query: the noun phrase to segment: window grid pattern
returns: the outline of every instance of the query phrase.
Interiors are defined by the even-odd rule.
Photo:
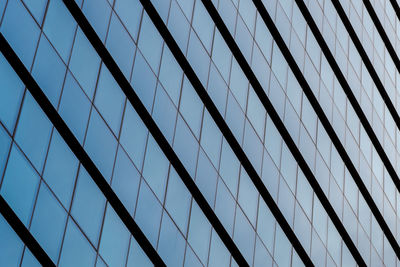
[[[0,29],[113,188],[168,265],[207,266],[235,265],[228,252],[133,109],[104,65],[60,0],[7,0],[0,4],[1,20]],[[302,264],[219,130],[138,1],[116,0],[76,0],[162,131],[250,264],[254,266]],[[0,191],[55,263],[62,265],[73,265],[77,255],[83,255],[88,265],[130,266],[139,263],[150,264],[146,256],[56,131],[19,80],[12,76],[12,70],[4,58],[0,57],[0,76],[4,76],[0,97],[11,107],[7,110],[0,108],[0,168],[2,175]],[[277,131],[200,1],[152,1],[241,145],[316,265],[348,265],[354,261]],[[329,176],[320,183],[332,202],[344,203],[336,207],[342,218],[369,264],[396,265],[398,261],[336,152],[307,100],[250,0],[214,0],[215,5],[268,94],[293,138],[305,156],[316,177]],[[372,194],[393,232],[397,233],[397,205],[398,193],[358,121],[335,78],[330,76],[330,86],[322,79],[315,88],[313,77],[323,77],[323,68],[329,68],[294,2],[267,1],[266,6],[296,59],[300,58],[301,69],[326,110],[332,113],[332,125],[346,125],[340,136],[355,164],[365,177],[372,177],[368,182]],[[341,41],[332,29],[331,34],[344,57],[349,82],[357,75],[357,84],[361,94],[360,103],[366,100],[374,115],[367,116],[376,131],[392,162],[397,163],[397,130],[373,84],[367,92],[361,77],[367,71],[360,66],[357,72],[351,64],[362,61],[350,48],[343,50]],[[5,263],[29,266],[39,263],[20,242]],[[384,86],[395,88],[397,74],[389,73],[394,66],[380,62],[385,70]],[[17,17],[28,30],[21,32],[11,25]],[[370,47],[379,58],[378,43],[362,43]],[[16,190],[23,184],[24,199],[16,199]],[[309,1],[310,12],[314,15],[315,7],[316,2]],[[321,15],[325,24],[331,20],[326,13]],[[390,19],[378,12],[391,25],[398,23]],[[49,218],[55,222],[46,230],[46,222]],[[62,35],[56,29],[57,25],[65,30]],[[73,250],[76,242],[83,251]],[[0,226],[7,229],[4,219]],[[171,243],[176,247],[172,254]],[[118,254],[111,247],[118,247]],[[339,171],[332,169],[339,165]]]

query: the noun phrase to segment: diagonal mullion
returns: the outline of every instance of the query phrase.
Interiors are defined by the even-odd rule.
[[[94,181],[127,228],[139,244],[154,265],[159,266],[165,266],[165,264],[160,257],[147,238],[136,223],[105,179],[73,134],[34,79],[15,53],[2,34],[0,32],[0,50],[3,54],[11,66],[25,85],[33,97],[47,116],[68,146],[90,175]]]
[[[269,99],[237,44],[212,3],[211,0],[201,0],[212,18],[225,41],[242,69],[267,112],[270,116],[275,125],[306,177],[318,198],[353,256],[359,266],[366,266],[366,264],[352,240],[319,184],[304,158],[291,137]],[[273,22],[261,1],[253,1],[262,18],[267,25],[272,35],[280,48],[288,63],[303,89],[306,87],[305,94],[310,93],[313,95],[311,89],[302,75],[295,62]],[[316,114],[323,112],[320,106],[321,111]]]
[[[398,72],[400,72],[400,61],[394,48],[386,32],[377,15],[370,1],[371,0],[363,0],[363,2],[374,24],[384,43],[395,65]]]
[[[31,252],[42,266],[56,266],[47,254],[25,226],[18,217],[2,196],[0,196],[0,212],[5,219],[11,227],[23,242],[27,246]]]
[[[379,210],[368,191],[355,167],[342,144],[336,133],[322,109],[308,84],[297,65],[289,50],[283,40],[275,26],[272,24],[273,22],[264,6],[260,0],[253,0],[262,17],[266,23],[279,47],[297,79],[312,106],[340,155],[353,179],[381,228],[396,254],[399,255],[400,250],[395,238],[391,232],[388,226]],[[296,0],[296,4],[301,2]]]
[[[332,69],[358,117],[380,157],[397,188],[398,188],[399,184],[395,182],[400,180],[395,170],[373,130],[369,122],[351,89],[346,79],[329,48],[317,26],[306,6],[303,0],[295,0],[306,21]],[[383,218],[377,217],[379,211],[376,206],[372,206],[367,202],[370,207],[372,212],[376,218],[398,258],[400,258],[400,248],[397,242]],[[327,131],[329,135],[334,131],[331,126]],[[339,151],[339,153],[345,153]]]
[[[140,0],[146,11],[169,48],[195,90],[221,132],[250,178],[263,199],[268,206],[275,218],[300,257],[306,266],[313,266],[313,264],[303,247],[270,194],[245,153],[231,131],[220,113],[210,97],[188,61],[155,9],[149,0]]]
[[[390,0],[390,2],[396,14],[398,19],[400,20],[400,8],[397,2],[397,0]]]
[[[400,118],[393,103],[377,73],[373,66],[373,65],[366,52],[362,45],[362,44],[350,22],[343,8],[338,0],[331,0],[331,1],[335,8],[337,12],[356,48],[359,53],[361,58],[377,88],[393,119],[399,131],[400,129]],[[397,179],[393,181],[395,184],[400,193],[400,180]]]
[[[249,266],[245,259],[203,195],[168,142],[159,128],[122,72],[86,18],[76,3],[71,0],[63,0],[65,5],[78,24],[81,29],[100,57],[118,84],[130,103],[138,114],[154,138],[157,143],[176,171],[184,184],[195,200],[229,251],[236,262],[240,266]],[[160,17],[150,2],[142,1],[146,11],[152,19],[156,18],[163,23]]]

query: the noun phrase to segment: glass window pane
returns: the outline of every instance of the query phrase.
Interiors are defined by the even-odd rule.
[[[209,247],[209,239],[211,231],[211,226],[207,219],[200,209],[197,203],[193,202],[192,206],[190,223],[189,228],[188,237],[188,241],[197,255],[198,255],[200,259],[204,264],[207,262],[207,258]]]
[[[137,0],[116,0],[114,8],[120,18],[127,29],[129,33],[136,42],[137,39],[138,31],[141,18],[142,8],[141,3]]]
[[[47,39],[42,34],[37,52],[32,72],[32,75],[42,90],[53,105],[55,107],[57,107],[61,91],[61,88],[64,81],[65,74],[66,68],[62,61],[59,57],[56,52],[52,47]]]
[[[159,255],[163,258],[167,266],[182,266],[184,257],[185,245],[185,241],[182,235],[174,224],[169,216],[164,212],[163,216],[161,228],[160,233],[158,248]]]
[[[135,164],[137,168],[141,168],[143,160],[145,149],[147,134],[148,130],[130,104],[127,104],[125,109],[124,122],[121,131],[120,142],[127,152],[129,156]]]
[[[273,263],[273,260],[270,254],[264,246],[260,240],[259,237],[256,237],[256,243],[254,261],[254,267],[262,267],[266,266],[271,267]]]
[[[185,120],[194,133],[198,139],[200,135],[202,116],[203,112],[203,105],[195,90],[186,77],[183,82],[181,99],[180,106],[179,110]]]
[[[170,145],[172,142],[175,128],[177,111],[175,107],[165,91],[159,83],[158,85],[153,112],[153,118],[165,137],[169,141]]]
[[[102,234],[100,244],[99,251],[101,255],[109,266],[124,266],[126,260],[128,249],[129,244],[130,234],[128,230],[115,212],[113,208],[109,205],[107,209],[104,221]]]
[[[219,237],[215,232],[213,232],[211,241],[210,250],[209,261],[208,266],[211,267],[226,267],[230,266],[230,256],[231,256],[229,252]]]
[[[131,242],[130,246],[128,259],[127,263],[127,267],[134,267],[139,266],[148,267],[152,267],[154,266],[150,260],[133,237],[131,237]]]
[[[143,176],[160,201],[164,201],[165,187],[166,183],[168,174],[169,166],[169,162],[156,142],[153,137],[149,137],[147,147],[146,156],[143,169]]]
[[[140,179],[140,174],[121,147],[119,147],[112,181],[112,187],[115,192],[124,205],[127,210],[132,214],[133,214],[138,192],[138,190]]]
[[[105,198],[92,179],[83,167],[81,167],[75,191],[74,201],[71,209],[71,213],[74,218],[86,235],[91,241],[92,243],[97,244],[100,232],[101,225],[104,212],[105,202]]]
[[[11,139],[9,135],[8,135],[3,127],[0,127],[0,173],[4,173],[3,172],[8,154],[10,145],[11,143]]]
[[[95,100],[94,102],[99,111],[116,136],[120,135],[119,134],[120,126],[124,108],[125,104],[125,96],[107,68],[103,66],[100,74],[96,92]]]
[[[22,253],[24,245],[22,241],[20,240],[18,236],[7,222],[1,214],[0,217],[0,237],[1,235],[0,242],[0,266],[18,266]]]
[[[139,48],[155,73],[156,71],[157,73],[162,51],[162,42],[163,44],[162,38],[158,32],[150,19],[146,13],[142,20],[141,33],[139,39]],[[166,2],[165,0],[161,2]]]
[[[184,266],[187,267],[200,267],[204,266],[202,264],[189,245],[188,247],[187,245],[185,257],[185,261]]]
[[[14,145],[11,151],[3,181],[0,193],[11,207],[24,224],[28,224],[33,207],[40,178],[33,168],[22,154],[18,148]]]
[[[23,1],[26,5],[38,23],[40,25],[41,25],[45,12],[47,1],[48,0],[23,0]]]
[[[58,258],[58,254],[60,249],[66,222],[67,214],[60,204],[55,198],[46,185],[42,182],[39,192],[30,230],[33,235],[52,260],[56,262]]]
[[[225,82],[222,77],[216,69],[215,65],[211,63],[211,68],[209,77],[208,88],[208,93],[210,97],[213,101],[219,111],[221,115],[225,114],[226,105],[227,91],[227,86]]]
[[[238,201],[244,212],[250,221],[253,226],[257,225],[256,224],[257,210],[258,202],[258,198],[259,194],[253,183],[247,173],[243,168],[241,171],[239,190],[238,197]]]
[[[110,24],[109,33],[107,37],[107,41],[106,46],[108,50],[112,56],[127,79],[129,79],[131,74],[134,56],[135,51],[136,47],[133,41],[115,14],[113,13]]]
[[[48,154],[45,168],[44,172],[43,177],[52,190],[60,200],[64,207],[68,209],[70,204],[71,199],[77,173],[78,161],[72,152],[57,131],[54,131]]]
[[[182,233],[186,233],[187,225],[189,216],[190,204],[191,196],[186,187],[176,172],[172,167],[171,169],[168,184],[168,189],[165,204],[166,209],[169,213],[181,231]]]
[[[111,8],[109,4],[106,0],[86,0],[84,2],[82,10],[87,19],[95,30],[97,34],[103,42],[105,40],[107,29],[108,28],[109,18],[111,14]]]
[[[252,262],[253,254],[254,253],[255,233],[248,220],[240,208],[237,208],[236,213],[235,225],[234,236],[234,240],[240,250],[245,258],[247,262]]]
[[[274,252],[274,256],[275,260],[279,266],[290,266],[291,260],[291,244],[284,233],[280,227],[276,227],[275,246]]]
[[[215,166],[219,166],[220,152],[221,149],[222,135],[218,127],[215,123],[208,111],[205,111],[204,114],[201,140],[201,144],[207,154]]]
[[[21,267],[40,267],[42,266],[38,261],[28,249],[25,249],[24,256],[22,260]]]
[[[145,182],[142,181],[140,189],[137,207],[135,217],[136,222],[147,237],[150,242],[155,246],[158,236],[161,217],[162,211],[162,207],[155,196]]]
[[[94,110],[92,110],[92,113],[88,128],[87,136],[85,145],[85,149],[91,158],[103,175],[105,179],[109,181],[111,177],[114,162],[117,143],[115,138],[98,113]]]
[[[169,49],[165,46],[161,63],[159,78],[162,84],[166,90],[168,94],[176,106],[178,106],[182,77],[183,72]]]
[[[83,33],[79,28],[76,35],[76,36],[74,45],[70,61],[69,67],[74,76],[90,99],[92,99],[97,79],[100,62],[100,58]]]
[[[193,22],[192,22],[194,30],[195,30],[203,44],[206,48],[209,53],[211,52],[211,48],[214,29],[214,24],[207,11],[201,2],[198,2],[194,10]]]
[[[183,53],[185,53],[187,49],[187,45],[189,37],[190,27],[189,23],[187,19],[178,5],[176,1],[172,1],[170,13],[168,23],[168,28]],[[188,5],[193,5],[193,0],[186,0],[183,2],[188,2]]]
[[[39,37],[40,31],[33,18],[28,12],[23,5],[21,1],[9,1],[6,10],[0,30],[15,52],[27,68],[29,69],[32,63],[36,48]]]
[[[59,266],[71,267],[76,266],[94,266],[96,254],[94,250],[88,241],[80,231],[74,222],[70,219],[67,227],[63,244],[63,248],[61,253]]]
[[[52,127],[51,123],[31,95],[27,92],[20,116],[16,133],[15,138],[17,142],[28,157],[30,159],[37,170],[41,171],[45,158]]]
[[[234,198],[225,185],[220,179],[218,183],[218,188],[216,197],[216,201],[215,212],[229,234],[233,232],[233,230],[236,203]]]
[[[178,116],[178,120],[176,128],[175,139],[173,148],[187,170],[192,177],[194,177],[197,158],[198,149],[199,145],[197,141],[189,129],[187,125],[183,120],[181,116]]]
[[[210,61],[209,56],[207,52],[204,48],[196,34],[192,33],[191,32],[189,42],[187,59],[189,62],[191,66],[204,86],[207,84],[208,74]]]
[[[198,187],[206,199],[210,206],[214,206],[216,188],[217,182],[218,174],[216,170],[202,149],[200,149],[198,162],[196,179],[195,181]]]
[[[229,190],[235,194],[237,191],[239,176],[240,165],[239,161],[232,150],[228,143],[225,140],[223,141],[221,157],[220,172],[221,177],[223,178],[229,189]]]
[[[263,149],[263,145],[261,142],[254,129],[251,125],[247,119],[245,124],[244,141],[243,146],[245,153],[246,151],[247,156],[258,173],[261,173],[262,161]]]
[[[231,57],[231,53],[227,45],[219,32],[220,31],[216,31],[214,39],[214,43],[213,47],[212,58],[215,64],[218,68],[225,81],[228,81],[230,67]]]
[[[15,72],[8,63],[1,52],[0,54],[0,113],[0,120],[5,126],[9,132],[13,132],[18,113],[21,100],[23,95],[24,89],[24,85]]]
[[[89,100],[85,94],[81,89],[76,81],[73,77],[70,72],[68,72],[65,83],[60,105],[59,109],[59,113],[70,129],[78,140],[82,143],[85,135],[88,120],[90,111],[91,105]]]
[[[153,72],[150,67],[147,63],[140,51],[137,51],[136,55],[134,68],[133,70],[132,79],[131,83],[133,88],[148,111],[150,112],[153,105],[153,103],[157,80]]]
[[[73,43],[75,32],[76,23],[68,10],[63,3],[59,0],[51,0],[49,4],[47,12],[43,30],[48,38],[60,55],[64,62],[68,62],[68,59],[71,52],[71,48]],[[28,2],[35,2],[38,0],[31,0]]]

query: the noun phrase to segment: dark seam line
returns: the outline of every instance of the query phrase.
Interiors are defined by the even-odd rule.
[[[363,0],[363,2],[372,20],[382,39],[394,63],[399,73],[400,71],[400,63],[399,59],[391,42],[388,37],[388,36],[381,23],[370,1],[368,0]]]
[[[144,234],[124,206],[88,155],[52,105],[46,96],[33,78],[15,53],[2,34],[0,32],[0,49],[7,60],[17,74],[24,83],[31,94],[57,130],[72,151],[90,175],[127,228],[137,241],[154,265],[159,266],[166,266]]]
[[[392,115],[393,119],[397,127],[400,131],[400,118],[397,112],[395,107],[391,101],[389,96],[377,73],[374,68],[372,63],[369,58],[353,28],[344,10],[340,4],[338,0],[331,0],[340,18],[360,55],[366,67],[378,90],[391,115]],[[399,192],[400,192],[400,180],[394,180],[394,182]]]
[[[202,101],[218,127],[229,144],[258,191],[270,209],[275,218],[302,260],[306,266],[314,266],[311,260],[304,249],[282,213],[265,186],[243,150],[221,115],[188,61],[159,15],[153,5],[149,0],[140,0],[153,22],[159,32],[192,85],[199,97]]]
[[[400,8],[396,0],[390,0],[390,2],[396,14],[398,19],[400,20]]]
[[[90,42],[105,64],[125,95],[140,117],[170,162],[177,172],[179,176],[215,230],[239,266],[249,266],[245,259],[216,215],[202,194],[178,157],[152,118],[128,81],[125,77],[120,69],[82,12],[73,0],[62,0]],[[152,20],[162,24],[162,20],[150,2],[141,0],[142,4]]]
[[[361,108],[348,83],[323,37],[305,4],[303,0],[295,0],[306,21],[331,67],[344,91],[360,120],[364,128],[367,133],[385,166],[393,181],[399,181],[399,178],[396,172],[379,141]],[[390,243],[398,258],[400,258],[400,248],[397,242],[372,198],[369,194],[367,189],[362,181],[360,176],[352,164],[347,166],[351,161],[340,142],[340,141],[331,125],[326,121],[327,126],[325,128],[346,165],[358,187],[360,191],[363,195],[372,212],[377,220],[385,235]],[[311,103],[319,106],[317,114],[324,114],[315,96],[311,102]],[[326,115],[325,118],[327,120]]]
[[[270,31],[275,41],[281,50],[283,55],[288,63],[291,69],[303,90],[313,108],[332,141],[350,173],[364,198],[388,239],[393,238],[395,240],[387,225],[368,191],[356,169],[336,133],[318,102],[315,96],[293,57],[290,52],[284,41],[280,35],[272,20],[264,6],[260,0],[253,0],[263,19]],[[365,263],[355,246],[348,247],[356,261],[361,260],[365,266]],[[397,246],[396,241],[394,246]],[[300,3],[297,0],[296,3]],[[350,243],[354,245],[353,242]]]
[[[210,0],[202,0],[205,6],[218,28],[222,36],[241,67],[247,78],[250,82],[255,92],[264,106],[288,147],[302,170],[317,196],[323,206],[352,254],[358,265],[362,266],[366,266],[366,265],[351,238],[347,232],[316,179],[301,153],[297,147],[269,99],[241,51],[213,5]],[[255,3],[255,4],[264,21],[268,26],[277,43],[284,44],[283,40],[271,19],[265,9],[261,10],[259,7],[262,2]],[[286,46],[287,51],[283,51],[280,45],[282,54],[292,56]],[[300,69],[294,69],[293,72],[301,75]],[[308,87],[310,92],[312,93],[311,89]],[[293,61],[295,60],[291,57]]]
[[[31,253],[32,253],[42,266],[56,266],[47,254],[25,226],[7,203],[4,198],[0,195],[0,212],[6,220],[11,227],[16,233],[23,242],[29,249]]]

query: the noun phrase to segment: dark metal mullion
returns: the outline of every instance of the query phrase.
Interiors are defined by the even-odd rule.
[[[83,13],[74,1],[70,0],[63,0],[65,5],[80,27],[104,63],[139,116],[165,155],[168,159],[191,194],[233,257],[240,266],[249,266],[245,259],[220,221],[195,183],[153,119],[128,81],[86,18]],[[149,1],[141,0],[143,6],[149,16],[155,25],[162,25],[166,28],[161,18],[155,9]]]
[[[42,266],[56,266],[47,254],[25,226],[18,217],[2,196],[0,196],[0,212],[14,231],[28,248]]]
[[[353,28],[346,14],[339,1],[340,0],[331,0],[339,16],[355,46],[360,55],[360,56],[368,71],[377,88],[393,119],[399,131],[400,129],[400,118],[385,88],[373,66],[373,65],[369,58]],[[400,192],[400,181],[398,178],[397,180],[393,180],[399,192]]]
[[[95,165],[73,134],[36,82],[25,67],[1,33],[0,34],[0,50],[19,77],[23,82],[31,94],[52,123],[63,139],[77,158],[85,168],[123,222],[127,228],[137,241],[152,262],[157,266],[166,266],[144,234],[134,220]]]
[[[400,71],[400,61],[391,42],[388,37],[385,30],[376,13],[370,1],[368,0],[363,0],[363,2],[374,24],[384,43],[396,67],[398,71],[399,73]]]
[[[369,122],[351,89],[346,79],[329,48],[305,4],[303,0],[295,0],[299,8],[325,56],[334,73],[356,113],[379,155],[393,181],[399,181],[399,178],[396,172],[372,128]],[[400,257],[400,248],[396,240],[378,209],[373,199],[365,199],[371,210],[396,254],[399,259]],[[367,195],[367,190],[358,174],[357,176],[352,175],[355,181],[363,195]],[[325,128],[329,136],[336,134],[333,128],[328,126],[328,128]],[[340,147],[337,147],[338,151],[341,156],[345,153],[344,148]],[[347,162],[348,159],[342,157],[343,161]],[[353,172],[356,173],[353,167],[350,166]],[[313,102],[317,101],[316,98]]]
[[[390,0],[390,2],[396,14],[398,19],[400,20],[400,8],[397,2],[397,0]]]
[[[214,6],[210,0],[202,0],[203,3],[219,30],[222,36],[248,79],[258,97],[268,113],[303,172],[324,208],[359,266],[366,266],[364,261],[357,248],[336,213],[305,160],[280,118],[251,68],[231,34]],[[308,94],[313,94],[312,91],[290,53],[268,13],[261,2],[254,1],[259,13],[268,27],[271,33],[286,59],[288,63],[306,94],[312,102]],[[265,9],[263,10],[259,7],[261,6]],[[321,112],[324,113],[319,105]],[[305,88],[309,90],[304,90]]]
[[[180,66],[191,83],[196,92],[215,122],[249,176],[260,194],[270,209],[282,229],[306,266],[313,266],[313,264],[303,247],[270,194],[245,153],[238,142],[210,97],[193,69],[166,26],[149,0],[140,0],[142,4],[152,20],[154,24],[168,46]]]

